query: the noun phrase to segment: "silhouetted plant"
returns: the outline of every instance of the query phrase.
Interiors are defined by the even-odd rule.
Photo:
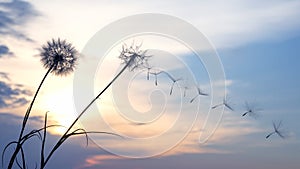
[[[147,65],[148,60],[151,56],[150,55],[146,55],[147,50],[142,50],[140,49],[141,45],[139,46],[132,46],[135,44],[132,44],[129,48],[125,43],[122,47],[122,50],[119,56],[119,57],[122,61],[122,64],[124,64],[124,66],[120,71],[108,84],[104,89],[100,91],[98,95],[87,105],[68,128],[55,145],[43,162],[41,168],[44,168],[54,153],[70,136],[83,134],[94,133],[98,133],[111,134],[116,135],[116,134],[105,132],[87,132],[82,129],[77,129],[71,132],[71,130],[80,118],[95,101],[111,86],[126,69],[129,69],[129,71],[133,71],[137,69],[141,69],[145,67],[145,65]]]
[[[147,51],[148,50],[141,50],[140,48],[142,44],[141,44],[138,46],[134,46],[134,44],[132,44],[129,48],[125,43],[122,47],[122,50],[120,56],[119,54],[119,58],[123,61],[122,64],[125,64],[124,69],[125,67],[124,71],[128,66],[128,70],[129,68],[131,72],[132,71],[139,68],[143,68],[147,66],[148,65],[148,61],[151,56],[149,55],[145,55]],[[121,73],[123,72],[122,70]]]
[[[125,70],[134,71],[138,69],[147,69],[147,80],[149,80],[151,75],[155,75],[155,85],[158,86],[158,75],[165,74],[172,82],[169,94],[172,95],[174,89],[174,85],[179,81],[183,79],[179,78],[175,78],[169,73],[165,71],[155,69],[147,64],[152,55],[146,55],[147,50],[141,50],[141,45],[134,45],[134,43],[128,47],[125,43],[122,47],[122,50],[118,56],[124,66],[112,80],[100,91],[96,97],[92,99],[88,105],[78,115],[52,148],[46,156],[45,152],[45,148],[47,137],[47,129],[51,127],[62,127],[59,125],[47,125],[48,112],[45,113],[44,123],[42,128],[32,130],[28,133],[24,135],[25,128],[34,103],[39,92],[45,80],[49,73],[52,73],[56,75],[66,75],[72,72],[75,68],[78,57],[78,53],[72,45],[64,40],[56,39],[58,40],[51,39],[53,40],[47,42],[47,44],[42,46],[40,53],[42,65],[47,69],[47,71],[39,85],[31,103],[30,104],[24,116],[19,137],[17,141],[12,141],[5,146],[2,155],[2,166],[4,154],[8,147],[15,145],[15,148],[8,164],[8,169],[11,169],[15,163],[20,168],[27,168],[24,149],[23,148],[24,143],[33,137],[37,137],[42,141],[40,155],[40,169],[44,169],[46,165],[59,147],[70,137],[80,135],[85,135],[88,144],[88,139],[87,135],[91,133],[108,134],[121,137],[122,136],[110,132],[86,131],[81,128],[74,129],[74,126],[96,100],[114,83]],[[262,109],[249,105],[246,101],[245,105],[247,110],[241,115],[244,116],[248,115],[256,118],[258,112]],[[280,130],[281,125],[281,121],[277,124],[273,123],[274,131],[267,135],[266,138],[267,138],[276,133],[282,138],[285,138]],[[210,108],[214,109],[221,106],[224,106],[233,112],[234,109],[230,105],[224,96],[223,102]],[[201,90],[199,86],[196,86],[197,93],[190,101],[191,104],[195,99],[201,96],[210,96]],[[189,87],[184,85],[184,98],[186,95],[186,91]],[[17,159],[19,154],[21,157],[21,162]],[[143,125],[146,123],[137,123],[137,125]]]
[[[41,51],[40,55],[41,57],[41,63],[42,61],[44,67],[49,70],[56,75],[66,75],[74,71],[78,57],[78,53],[74,47],[73,48],[72,44],[68,43],[64,40],[60,40],[60,38],[57,39],[59,40],[56,40],[52,39],[52,41],[48,41],[46,45],[43,45]]]
[[[32,137],[32,136],[36,136],[36,132],[32,135],[24,135],[28,137],[23,136],[25,128],[33,106],[37,96],[45,80],[49,73],[53,73],[56,75],[66,75],[74,70],[77,61],[78,53],[72,45],[72,44],[68,43],[64,40],[62,41],[59,39],[56,40],[52,39],[52,41],[48,41],[46,45],[43,45],[40,54],[43,65],[47,70],[47,71],[39,85],[31,102],[24,116],[19,137],[17,141],[13,141],[8,144],[8,146],[15,144],[16,146],[14,152],[11,157],[9,162],[8,169],[12,168],[17,156],[20,151],[23,158],[23,150],[22,146],[26,140]]]

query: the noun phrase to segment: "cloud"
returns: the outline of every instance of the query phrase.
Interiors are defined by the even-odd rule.
[[[21,106],[29,102],[28,101],[26,98],[26,96],[30,96],[31,95],[31,91],[26,89],[21,85],[17,84],[11,84],[8,82],[6,81],[9,81],[9,77],[7,73],[0,72],[0,109],[7,108],[13,108]]]
[[[242,1],[230,0],[225,3],[222,1],[214,0],[205,2],[201,1],[188,3],[174,3],[174,11],[182,10],[186,12],[181,15],[194,25],[202,32],[207,35],[210,40],[214,43],[217,48],[238,47],[242,45],[246,45],[253,42],[266,41],[282,40],[299,35],[300,23],[298,17],[300,13],[299,9],[300,5],[300,1],[282,1],[276,0],[271,2],[267,1],[262,2],[257,0],[248,0]]]
[[[121,158],[115,155],[93,155],[95,156],[91,156],[85,159],[85,164],[77,168],[80,169],[87,168],[91,167],[100,166],[105,163],[108,163],[109,160],[114,160],[121,159]]]
[[[112,164],[105,160],[117,160],[122,158],[112,155],[100,149],[99,147],[95,148],[92,141],[89,142],[89,146],[86,148],[86,141],[84,136],[76,136],[68,139],[56,152],[52,157],[48,163],[46,168],[67,168],[80,169],[92,167],[99,165],[108,164]],[[19,132],[20,127],[23,117],[9,113],[0,113],[0,131],[1,135],[0,144],[0,152],[1,154],[4,148],[9,142],[17,139],[17,135]],[[34,137],[24,144],[24,149],[26,157],[28,168],[34,168],[35,164],[39,164],[40,155],[40,151],[41,141],[36,137]],[[27,124],[25,133],[27,133],[34,129],[40,128],[43,126],[44,118],[43,116],[31,116]],[[58,140],[59,136],[48,133],[47,134],[46,148],[45,153],[47,154],[53,146]],[[13,149],[13,146],[10,146],[5,153],[3,157],[4,161],[4,166],[8,165],[8,161]],[[54,123],[49,122],[49,125]]]
[[[240,125],[237,125],[235,131],[221,130],[215,134],[220,135],[225,131],[227,135],[217,142],[222,144],[220,148],[214,141],[213,144],[206,145],[207,149],[217,147],[218,149],[223,148],[222,151],[227,150],[241,153],[223,154],[219,152],[206,151],[206,153],[197,155],[195,151],[191,148],[197,149],[197,146],[189,145],[189,151],[182,152],[188,154],[183,154],[179,153],[166,156],[144,159],[131,159],[119,157],[105,152],[99,149],[98,147],[91,145],[87,148],[80,146],[81,144],[85,143],[85,137],[76,137],[72,138],[62,145],[62,146],[54,155],[48,164],[47,168],[64,168],[85,169],[108,168],[112,168],[116,169],[120,168],[124,169],[141,168],[145,169],[156,168],[199,168],[200,165],[205,168],[218,168],[222,167],[229,168],[236,168],[241,166],[245,166],[245,162],[250,165],[257,160],[264,163],[259,163],[256,165],[260,166],[265,163],[266,160],[270,162],[277,158],[279,153],[279,157],[295,159],[291,161],[294,165],[299,164],[294,157],[298,155],[298,151],[296,150],[287,157],[278,152],[278,148],[271,147],[266,149],[261,149],[253,146],[253,142],[251,142],[257,138],[251,138],[250,142],[245,139],[246,142],[237,141],[231,142],[228,138],[232,140],[236,140],[235,134],[247,131],[238,127]],[[10,113],[0,113],[0,132],[2,136],[0,140],[0,151],[2,151],[5,145],[16,138],[20,126],[22,118],[21,116],[13,115]],[[39,139],[35,138],[26,144],[25,152],[28,162],[28,168],[33,168],[39,159],[39,148],[41,143]],[[34,116],[32,121],[36,122],[35,125],[29,124],[28,129],[30,130],[38,126],[42,126],[43,117],[39,116]],[[47,148],[48,150],[57,141],[58,137],[48,133]],[[4,157],[4,165],[7,164],[11,148],[10,146]],[[283,168],[286,163],[273,167],[262,167],[265,168]],[[251,148],[245,155],[244,149],[245,146],[250,146]],[[195,142],[194,132],[190,134],[192,139],[186,139]],[[256,156],[260,153],[267,153],[267,156]],[[231,123],[229,120],[224,126],[230,127]],[[285,146],[283,148],[286,153],[289,149]],[[289,147],[294,149],[296,145],[294,144]],[[230,166],[235,163],[234,167]],[[216,141],[216,137],[212,139]],[[227,140],[223,143],[223,139]],[[298,167],[290,167],[294,169]],[[250,130],[249,133],[254,132]]]
[[[19,0],[15,0],[11,1],[8,1],[0,2],[0,35],[4,36],[7,35],[11,35],[17,38],[19,38],[28,41],[32,41],[32,40],[20,31],[20,26],[24,25],[26,23],[35,16],[36,16],[40,15],[38,13],[30,3],[25,1]]]
[[[2,72],[0,72],[0,79],[10,80],[9,76],[8,78],[8,73]]]
[[[0,45],[0,58],[6,55],[12,55],[14,54],[10,51],[8,47],[4,45]]]

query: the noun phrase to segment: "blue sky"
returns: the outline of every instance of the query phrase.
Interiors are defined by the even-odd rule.
[[[216,49],[223,65],[226,76],[227,91],[235,111],[225,110],[218,128],[205,143],[198,143],[200,133],[208,132],[202,129],[206,113],[201,111],[190,132],[183,131],[191,122],[196,104],[185,104],[183,118],[168,136],[163,137],[162,143],[169,144],[181,134],[188,134],[183,140],[169,151],[151,158],[138,159],[119,157],[98,147],[96,138],[86,147],[84,137],[72,138],[57,151],[47,168],[67,168],[82,169],[111,168],[115,169],[186,168],[206,168],[210,169],[224,168],[279,169],[284,168],[297,169],[300,165],[299,119],[300,81],[298,73],[300,69],[300,10],[300,2],[295,0],[287,1],[238,1],[232,0],[224,2],[216,0],[212,1],[132,1],[127,3],[118,1],[44,1],[0,0],[0,150],[2,151],[5,144],[17,138],[23,114],[35,90],[45,71],[39,61],[38,50],[48,39],[60,37],[70,42],[80,51],[94,34],[105,26],[123,17],[143,13],[159,13],[171,15],[182,19],[193,25],[206,36]],[[158,135],[172,125],[172,120],[176,120],[176,111],[178,100],[168,96],[170,83],[166,77],[160,76],[158,88],[154,84],[154,77],[149,81],[133,84],[147,86],[146,91],[158,90],[167,92],[167,96],[154,93],[153,106],[158,105],[162,98],[167,98],[170,104],[167,109],[171,111],[155,123],[147,126],[127,124],[114,108],[110,93],[104,95],[99,103],[104,123],[109,123],[116,132],[135,137],[147,138]],[[75,117],[73,102],[73,75],[62,77],[50,75],[47,80],[34,107],[28,130],[41,126],[45,112],[50,110],[49,122],[55,124],[69,125]],[[160,150],[159,144],[145,142],[134,145],[116,140],[105,136],[99,136],[104,149],[135,153],[140,152],[156,152]],[[34,139],[26,147],[30,169],[38,158],[39,139]],[[253,102],[257,106],[263,109],[256,119],[248,116],[242,117],[245,101]],[[137,106],[139,110],[149,110],[148,102],[140,99],[145,91],[138,88],[129,97]],[[282,120],[284,133],[288,136],[285,140],[275,135],[265,140],[266,135],[273,131],[272,121],[278,122]],[[99,114],[92,111],[83,119],[82,124],[97,124]],[[167,60],[170,72],[174,75],[187,73],[179,65]],[[48,136],[48,150],[64,129],[51,130]],[[210,92],[207,73],[201,68],[201,85],[205,91]],[[106,80],[111,77],[110,67],[103,65],[97,75]],[[161,44],[163,39],[158,43],[155,38],[143,38],[144,47]],[[209,108],[209,98],[200,98],[200,108]],[[178,48],[172,49],[172,45],[165,44],[161,47],[176,53]],[[108,57],[109,66],[118,64],[117,60]],[[104,83],[101,78],[95,80],[99,90]],[[189,89],[189,97],[183,99],[189,101],[194,94],[194,89]],[[84,55],[78,64],[89,63]],[[107,127],[100,124],[96,126],[84,126],[88,129],[95,127]],[[199,64],[190,63],[190,68],[199,67]],[[181,56],[188,55],[181,51]],[[3,161],[7,163],[7,155]]]

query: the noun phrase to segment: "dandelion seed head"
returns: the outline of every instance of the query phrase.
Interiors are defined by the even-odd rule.
[[[43,45],[41,51],[40,50],[41,61],[46,69],[52,68],[51,72],[55,74],[56,75],[66,75],[72,72],[75,68],[78,57],[78,53],[71,43],[67,43],[65,40],[61,40],[58,38],[57,40],[53,39],[52,40],[47,42],[47,44]]]
[[[129,70],[132,71],[139,68],[144,68],[148,67],[148,61],[151,56],[150,55],[146,55],[147,50],[142,50],[140,49],[141,45],[137,46],[136,47],[133,43],[129,48],[125,43],[122,47],[122,50],[119,56],[119,58],[123,61],[122,64],[124,64],[128,65]]]

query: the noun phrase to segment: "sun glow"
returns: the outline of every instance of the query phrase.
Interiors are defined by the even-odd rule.
[[[73,102],[72,88],[68,87],[70,88],[62,88],[58,90],[52,90],[52,92],[49,92],[50,94],[44,96],[41,103],[40,104],[41,109],[48,111],[48,124],[50,125],[51,124],[60,125],[63,127],[57,127],[49,129],[49,132],[53,134],[63,134],[73,121],[76,117],[76,111]]]

